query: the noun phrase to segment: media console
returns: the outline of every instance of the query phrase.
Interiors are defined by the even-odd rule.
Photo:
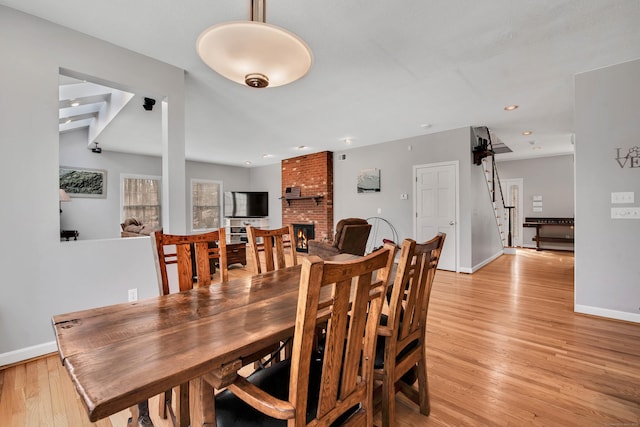
[[[225,224],[227,240],[227,244],[240,243],[247,243],[248,241],[246,229],[249,225],[258,228],[267,228],[269,224],[268,218],[264,217],[257,218],[237,217],[227,217],[225,220]]]

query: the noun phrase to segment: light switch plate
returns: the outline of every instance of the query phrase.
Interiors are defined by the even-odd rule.
[[[612,192],[611,195],[611,203],[613,204],[634,203],[634,192]]]
[[[640,207],[611,207],[611,218],[616,219],[640,219]]]

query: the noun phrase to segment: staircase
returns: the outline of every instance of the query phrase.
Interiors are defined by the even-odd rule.
[[[497,227],[505,254],[515,254],[515,250],[512,239],[512,215],[515,207],[506,204],[495,160],[495,152],[488,127],[478,127],[473,129],[476,135],[478,143],[473,149],[474,163],[482,167],[488,190],[494,209],[494,213]]]

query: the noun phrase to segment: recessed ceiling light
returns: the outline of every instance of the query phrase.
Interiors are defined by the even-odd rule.
[[[433,126],[431,125],[433,124],[427,123],[423,124],[420,125],[420,127],[424,128],[422,129],[427,129]]]
[[[345,137],[344,142],[347,145],[351,145],[352,143],[352,139],[350,138],[346,138]]]
[[[250,161],[245,161],[244,164],[248,166],[252,164],[252,162]]]
[[[264,158],[269,158],[274,156],[271,154],[265,153],[261,156]]]
[[[530,131],[523,131],[522,134],[523,135],[527,136],[532,134],[533,132],[529,130]]]
[[[307,146],[301,145],[299,146],[297,146],[296,149],[299,150],[304,150],[308,148]]]
[[[504,110],[508,111],[512,111],[520,107],[517,105],[509,105],[505,107],[504,106]]]

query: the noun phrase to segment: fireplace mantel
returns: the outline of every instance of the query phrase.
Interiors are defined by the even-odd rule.
[[[316,207],[324,197],[325,196],[319,195],[315,195],[317,196],[307,196],[287,197],[282,197],[279,199],[284,200],[285,200],[290,207],[290,202],[293,200],[308,200],[312,199],[316,202]]]

